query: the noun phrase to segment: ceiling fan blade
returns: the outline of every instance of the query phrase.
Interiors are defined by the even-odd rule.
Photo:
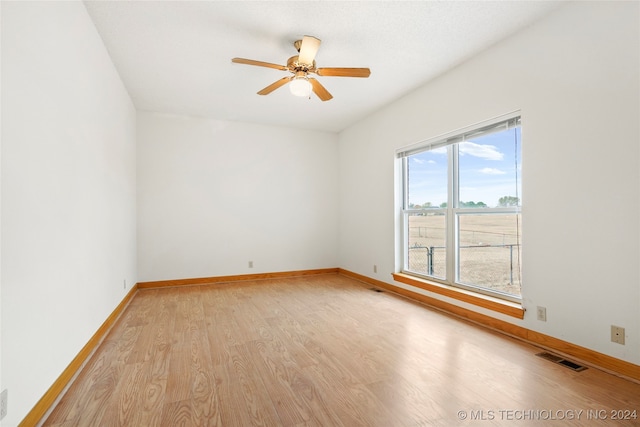
[[[361,77],[365,78],[370,76],[370,68],[329,68],[318,68],[316,71],[317,74],[321,76],[326,76],[349,77]]]
[[[286,66],[270,63],[259,61],[242,58],[233,58],[231,62],[235,63],[258,66],[276,69],[281,70],[287,70]]]
[[[311,83],[313,92],[323,101],[327,101],[333,98],[333,97],[326,89],[317,79],[313,78],[308,78],[309,82]]]
[[[292,76],[288,76],[290,77],[285,77],[277,81],[266,87],[258,92],[257,93],[257,94],[262,95],[266,95],[270,93],[289,82],[294,77]]]
[[[302,40],[298,57],[298,62],[303,64],[312,65],[320,45],[321,40],[311,36],[304,36]]]

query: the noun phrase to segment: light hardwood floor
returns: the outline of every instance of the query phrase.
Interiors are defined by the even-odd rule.
[[[591,368],[579,373],[534,355],[542,350],[386,292],[376,293],[361,283],[337,274],[295,278],[145,290],[140,290],[90,361],[46,421],[45,426],[347,426],[618,426],[640,426],[640,385]],[[613,415],[628,416],[632,419],[612,420]]]

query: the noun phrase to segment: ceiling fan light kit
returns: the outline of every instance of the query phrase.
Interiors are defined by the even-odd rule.
[[[266,95],[289,82],[290,91],[294,96],[309,97],[312,90],[323,102],[334,98],[317,79],[309,77],[310,72],[319,76],[352,77],[367,78],[371,71],[367,68],[316,68],[315,57],[319,48],[321,41],[313,36],[304,36],[302,40],[294,41],[294,47],[298,50],[299,54],[288,59],[286,66],[242,58],[233,58],[231,62],[243,64],[266,67],[291,72],[293,76],[285,77],[257,92],[260,95]]]
[[[312,91],[312,87],[307,76],[305,72],[299,71],[291,81],[289,85],[290,91],[293,95],[301,97],[309,97]]]

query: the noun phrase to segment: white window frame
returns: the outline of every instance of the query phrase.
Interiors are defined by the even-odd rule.
[[[505,115],[439,136],[398,150],[396,156],[401,161],[402,181],[401,219],[402,225],[402,235],[401,239],[402,251],[402,273],[423,279],[440,283],[473,292],[517,303],[522,303],[522,297],[493,290],[483,287],[462,283],[458,280],[459,264],[459,254],[458,223],[460,216],[467,215],[521,214],[521,206],[486,208],[459,208],[458,161],[458,142],[466,141],[474,136],[482,135],[519,126],[521,127],[521,113],[517,111],[512,113]],[[407,161],[411,155],[441,147],[447,147],[448,170],[447,175],[448,179],[447,188],[448,199],[446,208],[431,208],[427,211],[434,213],[444,213],[446,220],[446,232],[445,236],[446,256],[446,278],[440,278],[423,274],[409,269],[409,214],[424,213],[425,209],[409,209],[408,204],[409,199],[408,188],[408,172]],[[517,195],[521,201],[521,194]]]

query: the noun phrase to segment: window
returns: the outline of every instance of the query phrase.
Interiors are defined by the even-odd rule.
[[[520,116],[502,118],[411,147],[398,153],[403,165],[403,272],[445,284],[515,302],[521,301],[521,133]]]

